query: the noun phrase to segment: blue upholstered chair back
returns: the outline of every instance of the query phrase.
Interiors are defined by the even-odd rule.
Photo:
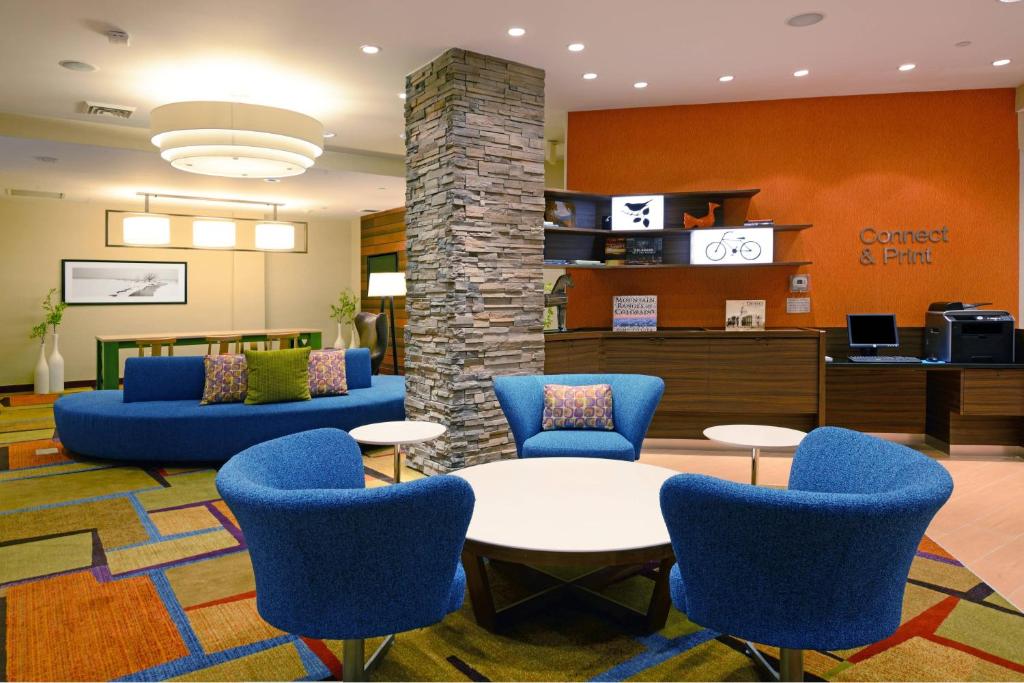
[[[203,395],[205,376],[203,356],[182,356],[152,357],[128,357],[125,363],[123,401],[128,402],[180,400],[200,400]],[[358,348],[345,350],[346,378],[349,389],[367,388],[371,386],[371,366],[369,349]]]
[[[683,474],[670,478],[661,489],[661,505],[676,555],[683,590],[673,585],[673,601],[691,620],[708,628],[764,644],[796,649],[842,649],[864,645],[886,638],[899,626],[903,594],[910,565],[929,522],[952,493],[952,479],[940,464],[909,448],[849,430],[827,427],[813,430],[796,450],[788,490],[738,484],[702,475]]]
[[[612,391],[614,430],[625,437],[633,446],[638,459],[645,435],[664,390],[664,381],[658,377],[635,374],[557,374],[559,375],[504,376],[494,377],[494,389],[500,404],[508,421],[520,456],[524,442],[541,431],[545,384],[579,385],[610,384]]]
[[[450,611],[452,585],[474,504],[471,486],[459,477],[437,476],[402,484],[365,489],[363,463],[358,445],[347,433],[334,429],[317,429],[271,440],[238,453],[221,468],[216,481],[218,489],[237,518],[248,545],[255,574],[258,611],[267,622],[288,632],[316,638],[353,639],[385,635],[437,623]]]

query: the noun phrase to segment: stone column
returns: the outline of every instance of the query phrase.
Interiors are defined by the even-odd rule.
[[[459,49],[451,49],[407,77],[406,124],[407,163],[406,222],[407,255],[406,408],[409,419],[435,420],[448,426],[448,433],[438,441],[410,448],[408,463],[426,473],[443,472],[515,455],[514,444],[493,391],[492,377],[505,374],[542,374],[544,349],[542,327],[543,305],[544,74],[542,70]]]

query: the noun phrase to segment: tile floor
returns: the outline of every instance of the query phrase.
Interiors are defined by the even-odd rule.
[[[954,478],[954,491],[951,498],[936,516],[927,533],[1017,607],[1024,609],[1024,459],[1007,455],[976,453],[961,448],[955,456],[947,456],[923,444],[911,443],[913,447],[940,460]],[[750,451],[735,449],[707,449],[706,442],[658,440],[645,445],[640,461],[681,471],[701,473],[741,482],[750,482]],[[791,453],[762,454],[759,470],[759,483],[785,486],[792,459]]]

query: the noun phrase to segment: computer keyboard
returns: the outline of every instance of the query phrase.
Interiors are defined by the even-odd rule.
[[[874,356],[857,355],[853,356],[849,356],[849,360],[853,362],[876,363],[920,363],[921,359],[916,357],[902,356]]]

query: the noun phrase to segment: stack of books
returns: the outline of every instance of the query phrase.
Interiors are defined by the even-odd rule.
[[[625,264],[626,254],[626,237],[607,237],[605,241],[605,263],[610,266],[615,265],[621,265]]]
[[[662,238],[626,238],[626,264],[633,265],[659,264],[663,262],[663,242]]]

